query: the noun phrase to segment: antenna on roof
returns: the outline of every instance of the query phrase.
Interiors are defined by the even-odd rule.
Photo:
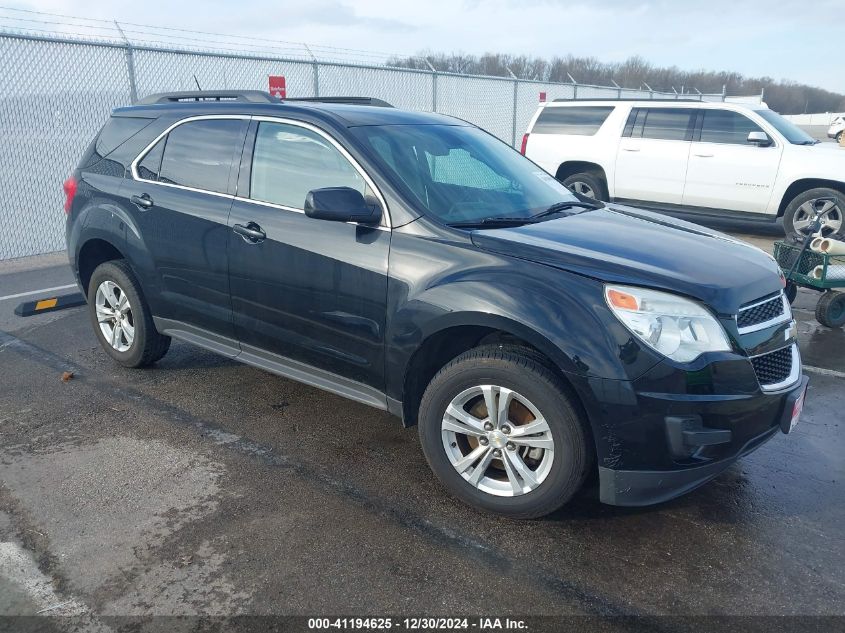
[[[194,74],[193,77],[198,90],[202,90],[196,76],[196,74]]]

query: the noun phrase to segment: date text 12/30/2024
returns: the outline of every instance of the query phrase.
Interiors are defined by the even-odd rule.
[[[488,617],[465,618],[423,617],[392,618],[387,617],[345,617],[341,618],[308,618],[308,630],[406,630],[410,631],[419,630],[468,630],[485,631],[508,630],[524,630],[529,627],[524,620],[508,618]]]

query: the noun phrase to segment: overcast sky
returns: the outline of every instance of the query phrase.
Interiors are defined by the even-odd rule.
[[[545,0],[421,0],[412,3],[399,0],[177,0],[150,0],[118,3],[89,0],[30,0],[11,2],[4,5],[50,12],[245,35],[391,53],[409,54],[421,51],[480,53],[503,52],[549,57],[569,54],[594,56],[602,61],[618,61],[637,54],[658,65],[675,65],[687,69],[733,70],[748,75],[789,79],[845,93],[845,0],[607,0],[585,1]]]

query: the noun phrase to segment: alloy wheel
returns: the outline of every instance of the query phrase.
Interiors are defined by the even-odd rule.
[[[572,191],[588,198],[597,199],[596,193],[592,187],[588,184],[582,181],[573,181],[569,186]]]
[[[127,352],[131,347],[135,337],[135,328],[133,312],[127,296],[120,286],[112,281],[106,280],[101,283],[97,289],[95,300],[95,307],[97,319],[102,335],[112,348],[119,352]]]
[[[793,221],[793,227],[796,232],[801,231],[809,226],[813,221],[816,215],[821,216],[822,222],[821,232],[823,237],[825,237],[839,233],[843,223],[843,215],[840,206],[835,202],[829,199],[813,199],[806,202],[797,209]]]
[[[517,392],[497,385],[478,385],[465,390],[456,396],[448,406],[441,422],[442,442],[450,463],[465,480],[481,491],[494,495],[511,497],[526,494],[539,487],[550,473],[554,458],[554,440],[548,423],[534,404]]]

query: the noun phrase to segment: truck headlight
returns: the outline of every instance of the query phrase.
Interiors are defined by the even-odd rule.
[[[689,362],[708,351],[729,351],[731,347],[723,327],[705,307],[693,301],[673,294],[636,287],[607,285],[604,290],[608,306],[618,319],[635,335],[654,350],[678,362]]]

